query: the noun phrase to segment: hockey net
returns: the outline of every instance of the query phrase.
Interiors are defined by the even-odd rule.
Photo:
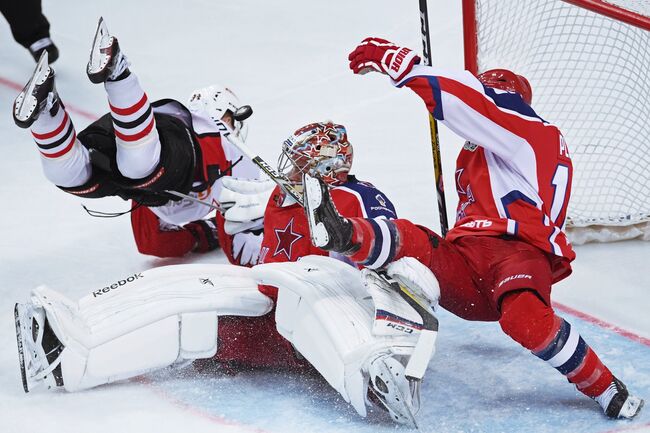
[[[540,116],[558,126],[567,140],[574,164],[574,176],[567,226],[573,243],[641,238],[650,240],[650,0],[463,0],[466,69],[475,73],[494,68],[505,68],[527,77],[533,89],[533,106]]]

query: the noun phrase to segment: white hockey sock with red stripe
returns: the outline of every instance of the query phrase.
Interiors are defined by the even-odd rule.
[[[117,81],[106,81],[105,86],[108,97],[115,132],[117,148],[117,165],[123,176],[133,179],[141,179],[152,173],[159,163],[161,147],[152,108],[145,93],[141,87],[135,74],[131,73],[127,78]]]
[[[90,159],[88,151],[76,138],[76,132],[68,114],[61,105],[54,117],[50,113],[50,103],[47,108],[40,115],[30,128],[32,134],[41,154],[41,160],[45,176],[56,185],[64,187],[74,187],[82,185],[88,181],[92,173]]]

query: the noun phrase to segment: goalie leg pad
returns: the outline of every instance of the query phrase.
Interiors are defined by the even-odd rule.
[[[259,265],[254,268],[255,276],[260,283],[279,287],[276,314],[276,323],[278,330],[321,374],[361,416],[366,416],[366,397],[368,386],[368,363],[380,355],[408,355],[412,352],[415,341],[414,337],[397,335],[379,336],[373,334],[374,307],[365,287],[361,272],[348,264],[324,256],[307,256],[297,262],[287,263],[274,263]]]
[[[134,376],[186,360],[210,357],[216,353],[218,315],[262,316],[272,309],[272,301],[259,292],[248,268],[225,265],[179,265],[158,268],[143,272],[93,292],[74,304],[60,294],[45,287],[34,290],[32,303],[43,306],[52,329],[64,347],[61,357],[61,366],[65,390],[74,391]]]

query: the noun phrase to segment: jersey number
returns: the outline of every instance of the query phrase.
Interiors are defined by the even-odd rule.
[[[555,225],[561,228],[565,220],[558,221],[558,219],[566,205],[568,184],[569,180],[569,166],[559,164],[557,167],[551,183],[554,187],[554,194],[551,207],[550,216]]]

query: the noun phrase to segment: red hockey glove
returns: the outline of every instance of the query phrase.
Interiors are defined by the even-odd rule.
[[[189,231],[195,239],[196,243],[193,251],[203,253],[214,250],[219,247],[219,243],[214,219],[209,219],[207,220],[199,220],[188,223],[183,227]]]
[[[410,71],[414,65],[420,63],[420,58],[415,52],[408,48],[404,47],[400,47],[386,40],[378,38],[365,38],[348,57],[350,61],[350,67],[355,74],[364,74],[368,72],[375,71],[389,75],[393,80],[399,81],[405,77]]]

